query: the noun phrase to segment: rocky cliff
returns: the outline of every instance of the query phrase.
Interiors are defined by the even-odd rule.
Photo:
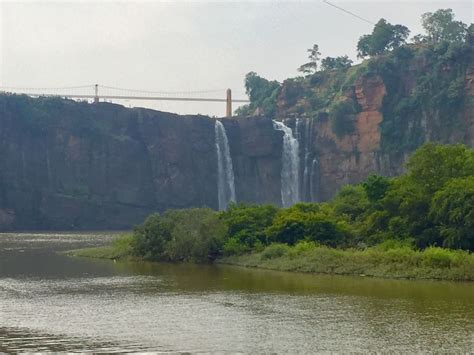
[[[214,119],[203,116],[184,116],[138,108],[130,109],[108,103],[90,104],[55,98],[32,98],[14,95],[0,95],[0,230],[19,229],[126,229],[143,220],[149,213],[174,208],[197,207],[218,208],[217,161]],[[322,201],[331,198],[343,184],[361,182],[371,173],[393,176],[403,171],[403,165],[410,153],[425,141],[474,145],[474,57],[472,47],[444,53],[442,58],[427,54],[396,53],[389,58],[379,58],[341,72],[320,73],[304,80],[288,80],[279,89],[269,115],[222,119],[228,139],[234,175],[237,202],[248,202],[281,204],[281,186],[283,131],[275,129],[271,119],[283,120],[291,129],[299,144],[299,198],[304,201]],[[257,106],[255,112],[264,112],[265,108]]]
[[[424,142],[461,143],[474,147],[474,43],[444,43],[430,48],[413,45],[402,47],[387,55],[379,56],[347,69],[318,72],[310,76],[289,79],[278,85],[252,74],[252,81],[247,83],[252,103],[241,111],[247,114],[268,115],[276,119],[285,121],[292,127],[300,142],[301,154],[300,184],[301,198],[306,201],[322,201],[331,198],[343,184],[362,182],[370,173],[392,176],[402,173],[408,156]]]
[[[214,119],[202,116],[183,116],[143,109],[130,109],[108,103],[90,104],[58,99],[34,99],[23,96],[1,95],[0,100],[0,229],[88,229],[129,228],[150,213],[171,208],[197,207],[208,206],[217,209],[217,175]],[[271,119],[244,118],[224,120],[230,144],[236,181],[236,193],[240,201],[280,203],[280,175],[281,135],[273,131]]]

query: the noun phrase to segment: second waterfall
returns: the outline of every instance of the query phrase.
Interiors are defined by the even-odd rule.
[[[220,121],[216,120],[215,123],[215,141],[217,156],[217,164],[218,172],[217,170],[218,194],[218,204],[219,210],[226,210],[230,202],[236,202],[234,177],[232,161],[227,137],[225,128]]]
[[[283,132],[283,142],[281,176],[281,198],[283,207],[288,207],[300,201],[299,188],[299,168],[300,164],[299,153],[299,144],[297,139],[293,135],[292,129],[284,124],[283,122],[273,121],[274,128]]]

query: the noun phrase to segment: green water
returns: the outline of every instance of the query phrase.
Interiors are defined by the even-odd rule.
[[[110,240],[110,234],[0,234],[0,351],[100,351],[217,352],[268,353],[313,353],[319,351],[391,351],[406,352],[427,351],[474,352],[474,283],[464,283],[387,280],[351,277],[305,275],[209,265],[182,265],[118,262],[66,257],[55,252],[85,246],[100,245]]]

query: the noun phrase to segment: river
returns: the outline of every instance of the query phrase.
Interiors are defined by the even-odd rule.
[[[110,352],[134,351],[175,352],[307,353],[321,352],[374,351],[418,352],[427,351],[470,352],[474,350],[474,283],[465,283],[371,279],[372,278],[296,274],[214,265],[182,265],[122,262],[67,257],[56,252],[85,246],[102,245],[113,237],[111,233],[65,234],[24,234],[0,234],[0,352],[35,351],[87,351]]]

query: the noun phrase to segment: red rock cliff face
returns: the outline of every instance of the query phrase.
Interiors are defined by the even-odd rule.
[[[310,189],[303,187],[303,199],[309,201],[322,201],[332,198],[342,185],[358,183],[366,179],[372,173],[391,176],[404,172],[404,164],[412,151],[404,151],[402,155],[393,156],[389,154],[381,152],[381,125],[383,121],[382,106],[384,98],[387,93],[385,84],[382,78],[377,75],[360,76],[355,82],[353,92],[348,94],[360,105],[361,111],[353,118],[354,128],[353,133],[338,138],[333,132],[328,118],[314,120],[312,124],[305,123],[305,127],[310,129],[311,158],[309,163],[316,162],[310,167],[303,167],[302,171],[315,167],[318,173],[313,173],[311,179],[312,193],[304,193]],[[461,124],[448,132],[438,132],[439,114],[435,112],[431,115],[427,114],[419,118],[423,128],[421,139],[425,141],[431,140],[443,143],[463,143],[474,147],[474,64],[467,72],[465,80],[465,88],[467,95],[466,103],[461,113]],[[412,81],[408,78],[401,78],[406,86],[406,90],[410,93]],[[295,119],[288,119],[289,124],[295,126]],[[309,121],[309,119],[300,117],[299,121]]]
[[[381,78],[377,77],[362,77],[355,84],[354,92],[356,99],[362,110],[355,118],[354,126],[355,128],[352,134],[339,138],[334,134],[328,120],[322,120],[313,125],[312,132],[313,137],[312,148],[319,163],[319,176],[318,187],[315,199],[319,201],[330,199],[340,187],[346,184],[359,182],[364,179],[371,173],[378,172],[377,155],[380,144],[380,124],[382,120],[380,109],[385,92],[385,86]]]

